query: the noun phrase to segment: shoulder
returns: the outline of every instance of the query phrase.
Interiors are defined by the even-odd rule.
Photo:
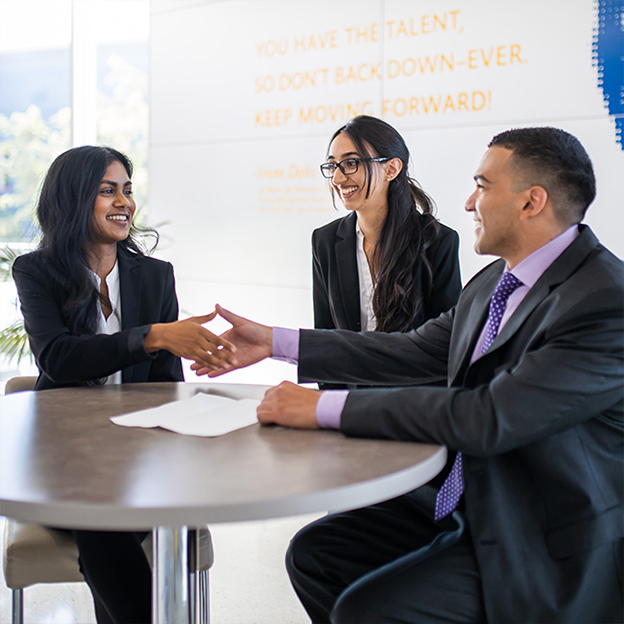
[[[331,242],[337,238],[341,239],[354,234],[356,217],[355,212],[343,217],[335,220],[325,225],[314,230],[312,235],[312,239],[314,244]]]
[[[435,235],[430,241],[425,249],[425,253],[430,257],[440,254],[446,255],[450,252],[457,253],[459,249],[459,244],[460,240],[459,235],[456,231],[440,222],[437,220],[437,231]]]
[[[453,229],[440,222],[439,223],[440,229],[438,235],[438,240],[455,241],[459,241],[459,234]]]
[[[434,241],[434,245],[441,246],[459,246],[459,234],[453,229],[447,226],[440,222],[438,222],[438,233]]]
[[[133,270],[138,270],[144,273],[159,275],[160,274],[164,275],[173,272],[173,267],[170,262],[162,260],[149,256],[134,253],[123,248],[119,248],[118,253],[118,258],[120,271]]]
[[[46,273],[45,269],[46,265],[44,260],[40,251],[36,251],[18,256],[14,261],[12,267],[12,272],[14,277],[21,274],[33,274],[37,275]]]

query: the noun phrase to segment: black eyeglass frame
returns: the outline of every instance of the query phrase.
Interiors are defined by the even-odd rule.
[[[359,163],[364,162],[385,162],[391,159],[386,157],[370,158],[358,158],[349,157],[351,158],[346,158],[339,162],[326,162],[321,164],[319,168],[323,177],[330,180],[334,175],[337,167],[346,177],[357,173],[359,167]],[[348,173],[344,170],[343,163],[347,161],[355,161],[355,170]],[[331,172],[328,176],[325,171],[331,167]]]

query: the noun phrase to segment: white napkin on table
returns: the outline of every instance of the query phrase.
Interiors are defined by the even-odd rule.
[[[231,398],[202,393],[198,393],[191,398],[165,404],[158,407],[138,411],[109,418],[114,423],[121,426],[150,428],[157,427],[165,428],[180,434],[210,437],[216,437],[253,424],[257,422],[256,409],[261,401],[250,399],[235,400]]]

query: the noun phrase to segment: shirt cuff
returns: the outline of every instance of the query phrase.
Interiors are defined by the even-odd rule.
[[[272,349],[273,353],[272,358],[287,361],[294,364],[298,363],[299,351],[299,330],[279,327],[274,327],[272,337]]]
[[[332,391],[326,391],[322,392],[317,403],[316,412],[317,421],[320,427],[324,429],[340,429],[341,417],[349,392],[348,390],[336,390]]]

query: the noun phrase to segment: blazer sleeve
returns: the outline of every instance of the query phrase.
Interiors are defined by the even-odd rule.
[[[476,457],[489,457],[527,445],[591,419],[597,419],[602,429],[613,428],[622,431],[622,380],[624,376],[624,359],[622,336],[624,332],[622,283],[605,284],[604,276],[586,271],[564,285],[554,289],[507,340],[471,364],[460,387],[436,388],[429,387],[386,389],[375,391],[363,390],[349,394],[342,417],[342,430],[349,435],[398,439],[441,444]]]
[[[300,330],[298,371],[300,382],[330,382],[384,386],[435,384],[446,383],[448,376],[448,354],[454,316],[454,308],[448,312],[407,333],[353,332],[346,330]]]
[[[163,381],[184,381],[181,360],[180,358],[165,350],[160,350],[151,365],[149,373],[148,381],[154,382]],[[167,323],[177,321],[179,312],[178,301],[175,286],[173,267],[170,263],[166,263],[166,275],[162,298],[160,321],[162,323]]]
[[[432,275],[432,289],[430,294],[424,302],[424,312],[426,320],[436,317],[452,308],[457,302],[462,289],[459,255],[459,235],[453,230],[443,225],[440,238],[427,250],[426,254],[431,265]]]
[[[139,326],[110,335],[78,336],[72,335],[38,260],[29,254],[15,259],[12,271],[17,288],[26,330],[32,351],[39,369],[55,383],[64,384],[89,381],[107,376],[123,368],[154,359],[143,347],[143,340],[151,325]]]

